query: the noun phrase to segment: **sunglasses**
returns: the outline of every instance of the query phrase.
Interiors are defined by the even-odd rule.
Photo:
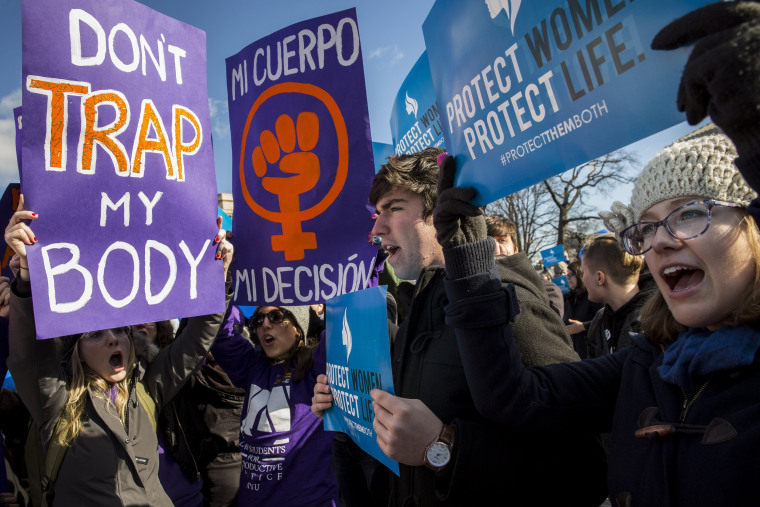
[[[288,319],[290,314],[280,309],[275,309],[265,313],[259,313],[255,314],[252,318],[252,323],[255,329],[264,324],[264,319],[267,318],[271,324],[280,324],[286,319]]]

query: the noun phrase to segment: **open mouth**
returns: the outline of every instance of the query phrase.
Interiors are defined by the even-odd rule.
[[[698,285],[704,278],[704,271],[699,269],[682,266],[671,266],[662,271],[663,279],[667,284],[672,292],[680,292]]]
[[[122,352],[118,351],[110,356],[109,360],[109,364],[114,370],[118,372],[124,369],[124,360]]]
[[[397,251],[399,247],[390,245],[387,245],[383,247],[388,254],[392,257]]]
[[[275,342],[275,338],[269,335],[265,336],[264,335],[263,341],[264,345],[270,345]]]

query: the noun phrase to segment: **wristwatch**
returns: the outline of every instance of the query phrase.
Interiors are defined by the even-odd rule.
[[[438,437],[426,447],[424,457],[425,466],[435,471],[440,471],[450,462],[454,438],[454,431],[452,427],[444,424]]]

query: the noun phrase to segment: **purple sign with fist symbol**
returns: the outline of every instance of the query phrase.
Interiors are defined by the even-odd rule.
[[[241,305],[282,304],[311,304],[366,287],[374,266],[377,249],[365,240],[372,225],[366,202],[374,171],[363,68],[355,10],[351,9],[296,24],[255,42],[227,60],[228,98],[233,151],[233,197],[236,204],[233,229],[237,250],[233,279],[236,303]]]

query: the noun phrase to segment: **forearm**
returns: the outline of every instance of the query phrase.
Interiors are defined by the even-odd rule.
[[[446,323],[455,327],[460,352],[471,395],[478,410],[483,416],[495,422],[517,426],[537,425],[549,428],[565,424],[583,425],[589,418],[583,416],[583,411],[598,409],[605,414],[614,400],[621,368],[618,358],[609,358],[596,364],[566,363],[547,367],[526,369],[514,339],[511,321],[518,315],[519,307],[512,287],[502,287],[501,281],[490,274],[482,273],[460,279],[446,281],[446,290],[450,303],[446,308]]]
[[[9,325],[9,354],[7,363],[15,382],[17,391],[34,420],[44,433],[44,426],[55,424],[66,401],[66,384],[60,356],[54,339],[37,340],[29,281],[17,280],[13,281],[10,304]]]
[[[199,366],[210,350],[218,333],[227,311],[219,313],[188,318],[187,325],[168,347],[161,350],[154,360],[150,363],[146,377],[148,387],[158,406],[161,407],[177,393],[187,379]],[[225,298],[227,309],[232,297],[232,291],[227,283]]]
[[[215,360],[227,374],[233,384],[238,387],[244,387],[244,383],[248,370],[255,360],[255,354],[252,343],[240,334],[238,327],[244,322],[242,313],[234,307],[227,315],[211,350]]]

